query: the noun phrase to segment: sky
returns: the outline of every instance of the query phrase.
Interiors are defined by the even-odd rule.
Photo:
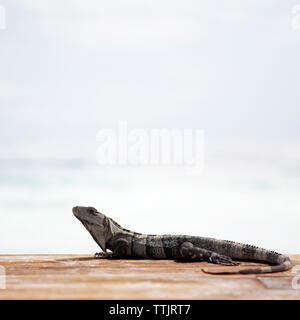
[[[205,130],[206,136],[220,139],[228,137],[279,138],[299,138],[300,131],[299,120],[299,79],[300,29],[292,29],[292,19],[298,18],[292,11],[298,1],[234,1],[171,1],[66,1],[2,0],[0,4],[6,9],[6,29],[0,31],[0,139],[8,148],[1,150],[1,155],[8,156],[9,149],[14,154],[11,144],[23,145],[41,142],[53,150],[58,142],[83,144],[86,140],[94,141],[96,132],[103,127],[114,127],[119,120],[126,120],[131,127],[153,128],[199,128]],[[38,154],[38,148],[31,153]]]

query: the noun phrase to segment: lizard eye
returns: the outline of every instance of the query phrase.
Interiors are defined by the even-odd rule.
[[[95,213],[96,213],[94,209],[89,209],[89,213],[95,215]]]

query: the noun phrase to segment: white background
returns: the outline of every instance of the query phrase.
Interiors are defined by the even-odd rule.
[[[299,85],[300,29],[291,27],[297,17],[291,12],[297,1],[260,0],[196,1],[165,1],[23,0],[1,1],[6,13],[6,29],[0,32],[0,253],[28,253],[95,252],[99,250],[87,232],[71,214],[73,205],[91,205],[113,218],[127,228],[150,233],[185,233],[247,242],[287,253],[300,253],[299,231],[300,219],[299,191],[300,187],[300,132]],[[96,161],[96,133],[103,128],[116,128],[118,120],[126,120],[131,128],[197,128],[205,130],[205,169],[201,177],[187,177],[182,168],[114,168],[100,167]]]

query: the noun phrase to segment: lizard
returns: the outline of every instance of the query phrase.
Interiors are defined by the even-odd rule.
[[[229,266],[235,266],[239,264],[236,260],[242,260],[258,262],[262,262],[270,265],[243,269],[237,268],[208,268],[203,269],[204,272],[214,274],[257,274],[278,272],[288,270],[292,267],[289,257],[279,253],[254,246],[232,241],[215,239],[208,237],[181,235],[158,235],[144,234],[131,231],[122,227],[112,219],[99,212],[94,207],[87,207],[77,206],[72,209],[74,215],[85,227],[102,250],[102,252],[94,254],[96,258],[110,258],[114,259],[131,258],[156,259],[166,259],[180,261],[206,261],[211,263]]]

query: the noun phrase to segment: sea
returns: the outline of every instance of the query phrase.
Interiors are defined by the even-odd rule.
[[[79,146],[75,152],[68,152],[68,145],[60,146],[61,153],[47,150],[37,146],[18,148],[18,152],[13,152],[13,146],[3,146],[0,159],[0,254],[50,254],[60,253],[93,254],[100,250],[92,238],[72,213],[72,207],[78,205],[95,207],[99,211],[114,219],[126,228],[139,232],[154,234],[190,234],[244,242],[288,254],[300,254],[299,228],[300,224],[300,142],[296,140],[272,139],[266,140],[253,138],[246,140],[216,140],[206,141],[204,151],[204,166],[201,173],[194,175],[188,174],[185,165],[101,165],[97,163],[95,146]]]

